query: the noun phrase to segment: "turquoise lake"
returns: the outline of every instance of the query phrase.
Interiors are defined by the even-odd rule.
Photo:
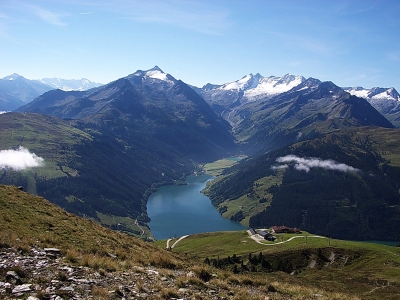
[[[214,178],[208,175],[193,176],[186,178],[186,185],[172,186],[165,186],[160,188],[149,197],[147,205],[147,212],[151,220],[148,224],[155,239],[167,239],[172,237],[205,232],[246,230],[248,228],[236,222],[223,218],[211,203],[210,199],[200,192],[205,186],[207,181]]]

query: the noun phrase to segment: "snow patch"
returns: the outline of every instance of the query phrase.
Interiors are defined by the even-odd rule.
[[[152,71],[150,71],[146,72],[146,76],[155,79],[157,79],[165,81],[169,81],[169,80],[166,73],[156,70]]]
[[[220,89],[225,90],[243,90],[246,86],[248,82],[253,78],[252,74],[250,74],[245,76],[239,80],[223,85]]]
[[[229,91],[244,91],[243,97],[248,99],[249,101],[253,101],[261,96],[265,97],[272,96],[285,92],[286,92],[302,83],[305,79],[301,76],[296,76],[289,74],[284,75],[286,76],[280,77],[272,76],[268,77],[264,77],[259,74],[254,75],[252,74],[248,74],[239,80],[225,84],[219,87],[218,90]]]

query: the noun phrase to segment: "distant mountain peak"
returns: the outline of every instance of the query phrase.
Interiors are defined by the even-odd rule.
[[[3,78],[1,79],[6,80],[14,80],[18,78],[25,78],[20,75],[16,73],[14,73],[10,75]]]
[[[153,68],[148,70],[149,71],[161,71],[159,72],[165,73],[160,69],[162,68],[159,68],[156,64]]]
[[[44,78],[40,80],[37,80],[42,83],[46,84],[53,88],[58,89],[60,89],[64,91],[71,91],[75,90],[80,91],[84,91],[93,88],[101,86],[103,84],[97,83],[96,83],[85,78],[79,79],[70,79],[50,78]]]

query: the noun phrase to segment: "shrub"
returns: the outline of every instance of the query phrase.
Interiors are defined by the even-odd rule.
[[[202,281],[207,282],[212,278],[212,274],[209,271],[209,270],[203,267],[199,267],[197,266],[193,268],[193,272],[195,273],[197,277],[201,279]]]
[[[161,298],[164,299],[178,298],[179,296],[178,294],[174,289],[170,288],[164,288],[166,289],[162,289],[160,295]]]

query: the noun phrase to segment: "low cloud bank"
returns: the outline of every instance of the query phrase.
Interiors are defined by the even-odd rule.
[[[30,167],[38,167],[43,165],[44,159],[40,157],[33,153],[29,152],[29,150],[25,148],[20,146],[17,150],[0,150],[0,169],[6,169],[23,170]]]
[[[271,167],[274,169],[280,169],[289,167],[286,163],[295,162],[295,169],[301,171],[309,172],[311,168],[322,168],[328,170],[334,170],[344,172],[357,172],[360,170],[353,167],[345,164],[336,162],[332,160],[322,160],[318,158],[301,158],[294,155],[289,155],[277,158],[276,161],[283,164],[276,166]]]

